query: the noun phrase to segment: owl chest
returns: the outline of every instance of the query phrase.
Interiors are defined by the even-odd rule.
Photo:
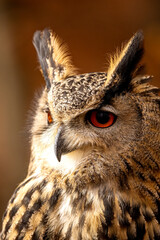
[[[65,239],[76,240],[74,239],[93,240],[114,239],[125,240],[135,238],[147,240],[148,239],[154,239],[154,237],[159,237],[160,240],[160,227],[152,211],[149,207],[142,206],[136,201],[132,207],[129,203],[129,195],[122,199],[119,193],[113,195],[113,192],[108,192],[107,191],[105,195],[103,187],[102,190],[98,189],[90,190],[86,190],[69,194],[64,193],[60,198],[56,208],[54,212],[50,216],[50,231],[52,234],[54,240],[56,235],[60,237],[57,239]]]
[[[59,234],[61,235],[62,239],[82,239],[86,240],[93,239],[98,239],[98,231],[101,227],[104,219],[103,214],[103,205],[98,196],[98,192],[90,192],[84,191],[84,192],[72,194],[73,195],[68,195],[64,194],[54,213],[50,217],[50,221],[51,231],[54,237]]]

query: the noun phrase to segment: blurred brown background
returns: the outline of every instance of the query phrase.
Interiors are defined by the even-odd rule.
[[[145,37],[145,43],[146,53],[143,61],[146,63],[148,73],[155,76],[153,84],[160,86],[160,0],[95,0],[82,1],[66,0],[37,0],[0,0],[0,218],[14,189],[18,184],[26,175],[29,158],[29,141],[25,130],[31,104],[35,90],[44,85],[43,79],[38,69],[38,63],[35,50],[32,44],[32,39],[33,33],[37,30],[41,30],[46,27],[52,28],[68,45],[73,58],[74,64],[81,70],[79,72],[104,71],[107,57],[107,53],[111,53],[123,42],[131,37],[133,33],[139,29],[143,29]]]

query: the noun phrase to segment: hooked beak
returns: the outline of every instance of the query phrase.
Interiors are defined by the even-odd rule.
[[[66,144],[65,145],[64,134],[64,125],[63,125],[59,127],[57,134],[55,138],[54,151],[58,161],[59,161],[60,163],[61,159],[62,154],[65,154],[70,152],[73,150],[69,150]]]
[[[54,151],[58,161],[60,162],[62,153],[63,151],[63,146],[62,148],[63,144],[64,141],[62,139],[62,128],[64,127],[60,126],[57,133],[56,138],[55,136]]]

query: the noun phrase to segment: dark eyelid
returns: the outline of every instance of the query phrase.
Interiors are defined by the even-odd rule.
[[[45,107],[41,109],[42,111],[42,112],[46,113],[50,110],[49,109],[48,107]]]

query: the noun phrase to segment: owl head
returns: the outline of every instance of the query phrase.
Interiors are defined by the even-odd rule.
[[[140,30],[130,39],[126,45],[111,58],[109,67],[103,72],[96,72],[81,74],[77,74],[77,70],[72,64],[67,48],[51,30],[45,29],[43,32],[37,31],[34,35],[33,43],[36,49],[42,73],[45,79],[46,85],[40,98],[38,101],[38,105],[31,132],[31,147],[32,151],[31,160],[29,171],[40,173],[46,169],[58,171],[63,175],[72,174],[86,176],[85,181],[101,182],[107,179],[121,178],[122,174],[129,174],[138,176],[143,175],[142,169],[146,169],[144,175],[157,171],[159,164],[155,157],[159,154],[159,131],[160,127],[159,116],[159,105],[158,88],[154,87],[148,83],[151,77],[146,75],[141,75],[137,69],[140,60],[143,54],[143,34]]]

